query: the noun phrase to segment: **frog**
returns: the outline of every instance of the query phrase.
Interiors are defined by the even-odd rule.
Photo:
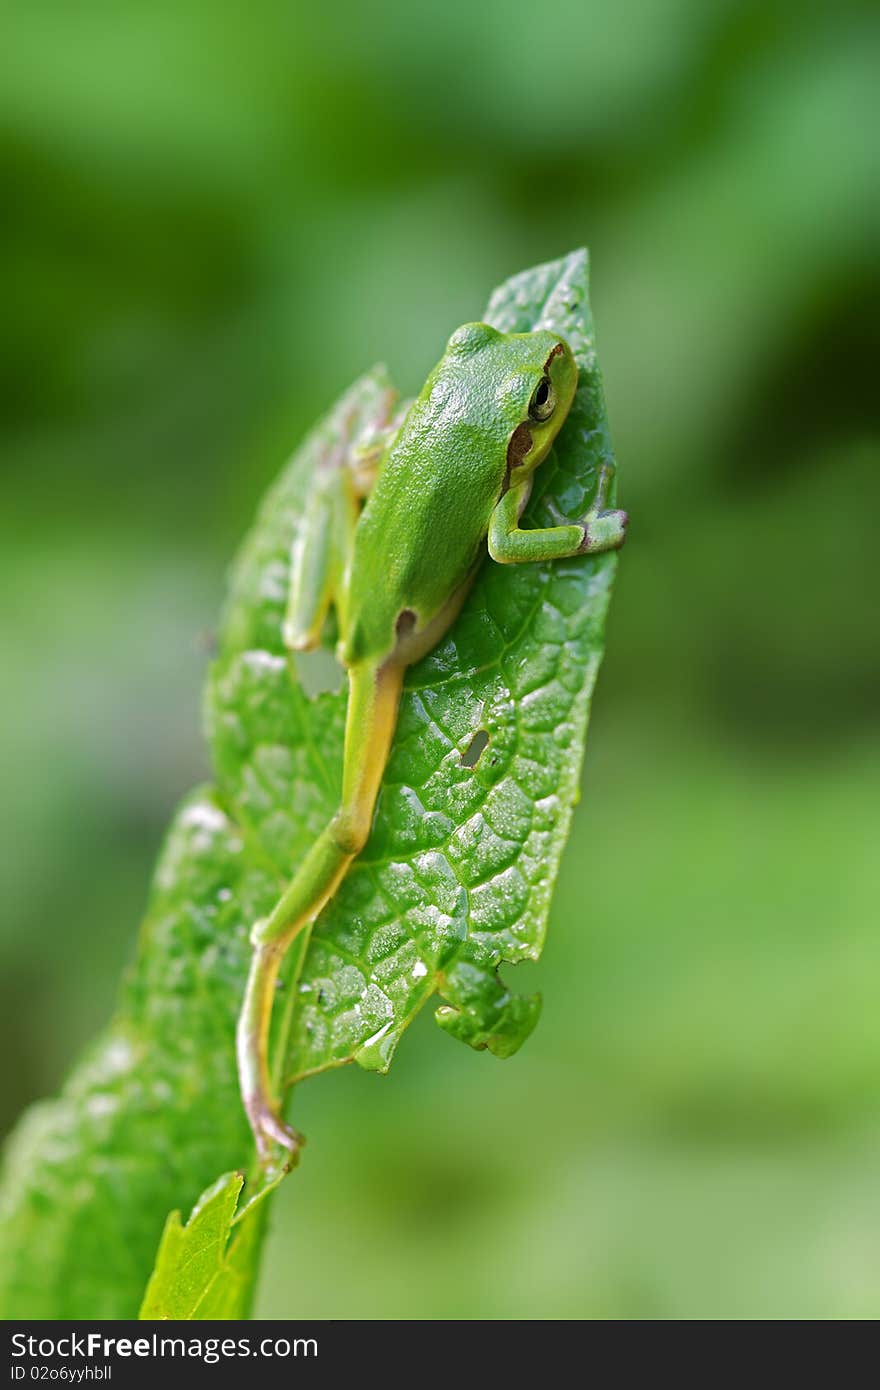
[[[292,555],[284,640],[291,652],[305,652],[320,644],[331,610],[336,620],[338,658],[348,679],[341,796],[337,808],[296,869],[269,915],[253,925],[249,973],[235,1035],[240,1091],[261,1165],[268,1166],[278,1145],[294,1162],[303,1138],[285,1121],[271,1084],[268,1052],[273,1002],[283,960],[298,935],[317,920],[369,839],[377,799],[394,738],[406,670],[434,649],[451,628],[484,561],[523,565],[619,549],[626,537],[627,513],[608,504],[610,470],[601,472],[591,510],[577,522],[552,514],[553,525],[535,528],[520,525],[538,467],[548,458],[578,390],[579,369],[569,344],[549,328],[509,334],[477,321],[456,329],[417,397],[395,410],[389,400],[371,439],[359,442],[349,457],[330,461],[315,480]]]

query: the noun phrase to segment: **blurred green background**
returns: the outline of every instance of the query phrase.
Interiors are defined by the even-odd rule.
[[[880,654],[877,641],[878,434],[875,421],[878,201],[873,137],[878,33],[867,6],[630,0],[607,4],[292,5],[256,0],[242,6],[127,3],[5,7],[1,91],[4,501],[0,572],[3,617],[2,1056],[2,1120],[57,1085],[77,1051],[107,1018],[143,905],[152,862],[175,800],[205,773],[198,698],[228,562],[264,488],[301,433],[364,366],[383,358],[406,393],[417,388],[454,325],[478,314],[490,289],[511,272],[589,243],[594,304],[630,536],[620,569],[578,811],[543,963],[520,969],[519,986],[541,985],[546,1013],[527,1049],[507,1064],[454,1045],[421,1016],[385,1081],[350,1070],[304,1084],[297,1107],[310,1149],[279,1200],[258,1310],[263,1314],[354,1317],[865,1318],[880,1313],[880,940],[877,899]]]

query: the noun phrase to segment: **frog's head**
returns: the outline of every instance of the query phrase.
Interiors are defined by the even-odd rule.
[[[527,476],[544,460],[569,412],[578,384],[578,366],[567,343],[556,334],[544,329],[520,334],[506,334],[482,323],[472,323],[458,329],[449,341],[447,356],[458,360],[464,370],[473,376],[484,406],[489,401],[506,444],[509,475]]]

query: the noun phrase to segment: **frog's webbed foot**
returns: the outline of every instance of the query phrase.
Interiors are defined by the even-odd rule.
[[[303,1136],[290,1126],[282,1121],[275,1107],[267,1097],[258,1094],[247,1099],[245,1105],[247,1116],[253,1132],[259,1160],[262,1166],[267,1166],[272,1156],[273,1146],[279,1145],[289,1153],[291,1166],[297,1160],[300,1149],[305,1141]]]
[[[350,478],[355,497],[361,500],[368,498],[375,483],[379,467],[387,442],[386,438],[383,434],[373,438],[368,442],[362,442],[353,447],[348,463]]]
[[[625,511],[615,509],[588,513],[580,523],[583,528],[584,534],[578,553],[583,554],[597,553],[619,548],[624,543],[629,517]]]
[[[618,548],[623,545],[629,518],[625,511],[606,507],[613,476],[613,466],[604,463],[599,472],[595,499],[592,508],[580,521],[585,533],[579,551],[583,554],[595,553]]]
[[[407,412],[413,402],[409,399],[395,402],[394,392],[390,389],[381,403],[381,409],[372,420],[368,420],[360,435],[353,444],[347,458],[348,469],[356,497],[361,500],[366,499],[372,491],[383,459],[394,443]]]

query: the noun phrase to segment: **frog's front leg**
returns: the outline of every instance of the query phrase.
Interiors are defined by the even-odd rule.
[[[492,513],[488,535],[489,554],[499,563],[521,563],[559,559],[582,554],[592,554],[618,548],[623,544],[628,517],[625,512],[615,509],[607,510],[604,505],[609,479],[607,468],[600,476],[595,505],[581,521],[542,528],[524,529],[518,524],[530,494],[531,480],[527,479],[514,485],[503,495]]]

